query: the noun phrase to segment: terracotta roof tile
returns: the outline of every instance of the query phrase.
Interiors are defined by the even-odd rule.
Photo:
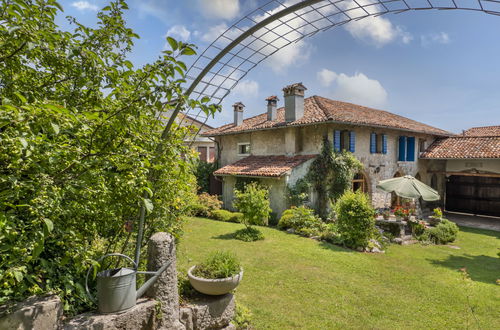
[[[299,126],[309,124],[328,122],[336,122],[372,126],[378,126],[444,136],[454,135],[452,133],[394,114],[386,111],[374,109],[350,103],[332,100],[318,96],[313,96],[305,99],[304,104],[304,116],[298,120],[287,123],[285,121],[285,111],[283,107],[277,110],[277,119],[274,121],[267,120],[267,114],[265,113],[243,120],[242,125],[227,124],[204,133],[203,136],[212,136],[239,133],[249,131],[275,128],[287,126]]]
[[[295,167],[300,165],[308,160],[316,157],[318,155],[299,155],[291,157],[283,156],[276,156],[249,156],[234,163],[223,167],[214,172],[214,175],[231,175],[265,177],[280,177]]]
[[[488,159],[495,158],[500,158],[500,136],[494,137],[479,137],[450,137],[436,140],[420,157],[430,159],[479,159],[484,158]]]
[[[486,126],[482,127],[474,127],[464,131],[464,136],[500,136],[500,126]]]

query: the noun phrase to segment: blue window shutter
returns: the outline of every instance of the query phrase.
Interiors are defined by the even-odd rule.
[[[405,161],[406,159],[406,137],[404,136],[400,136],[399,139],[399,154],[398,161]]]
[[[382,134],[382,152],[383,154],[387,154],[387,136],[386,134]]]
[[[376,133],[371,133],[370,136],[370,153],[376,153]]]
[[[408,137],[407,140],[407,151],[406,160],[409,161],[415,161],[415,137]]]
[[[341,147],[341,131],[339,130],[334,130],[334,136],[333,143],[334,151],[339,152]]]
[[[350,131],[349,134],[349,151],[352,153],[356,152],[355,151],[355,133],[354,131]]]

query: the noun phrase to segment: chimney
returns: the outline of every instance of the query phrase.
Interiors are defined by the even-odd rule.
[[[277,107],[278,97],[273,95],[266,98],[267,104],[267,120],[269,121],[273,121],[277,119]]]
[[[234,125],[236,126],[240,126],[243,122],[243,116],[244,104],[240,102],[235,102],[237,103],[233,104],[234,114]]]
[[[289,85],[283,88],[285,104],[285,121],[290,122],[298,120],[302,118],[304,113],[304,93],[307,88],[301,83],[294,83],[296,84]]]

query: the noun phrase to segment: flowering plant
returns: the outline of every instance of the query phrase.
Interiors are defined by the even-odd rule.
[[[393,211],[394,215],[396,216],[405,218],[410,216],[410,215],[414,214],[414,210],[405,208],[402,206],[396,206]]]

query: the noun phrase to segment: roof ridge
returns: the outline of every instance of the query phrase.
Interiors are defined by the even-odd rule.
[[[331,119],[328,115],[323,104],[322,104],[320,99],[321,97],[322,96],[314,95],[310,98],[312,98],[319,108],[320,108],[324,115],[327,120],[331,120]]]

